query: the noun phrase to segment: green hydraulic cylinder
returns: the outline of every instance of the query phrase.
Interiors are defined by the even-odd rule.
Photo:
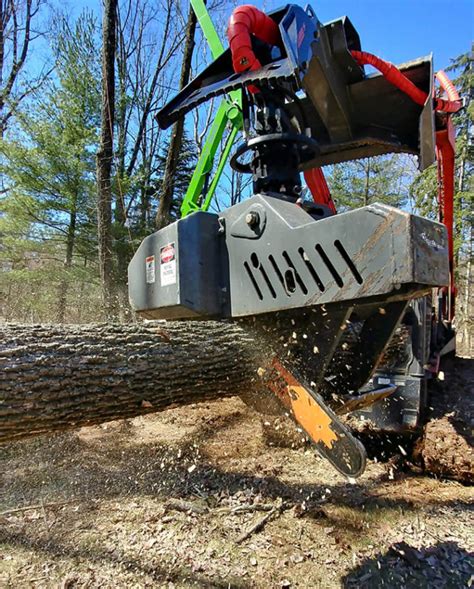
[[[182,217],[199,210],[208,210],[232,147],[238,132],[242,127],[241,105],[242,105],[241,91],[233,91],[221,103],[209,131],[196,167],[181,206],[181,213]],[[216,31],[203,0],[191,0],[191,4],[210,48],[214,59],[224,52],[224,48]],[[226,129],[229,123],[233,126],[230,131],[212,179],[211,178],[215,158]]]

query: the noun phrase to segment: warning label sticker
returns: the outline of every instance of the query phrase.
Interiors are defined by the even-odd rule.
[[[171,285],[176,283],[176,259],[175,244],[171,243],[160,249],[160,276],[161,286],[166,286]]]
[[[155,255],[146,257],[145,261],[146,269],[146,283],[154,283],[155,281]]]

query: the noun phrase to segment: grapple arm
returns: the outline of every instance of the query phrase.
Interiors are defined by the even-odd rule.
[[[316,138],[320,146],[320,153],[302,164],[301,170],[349,160],[392,152],[404,152],[419,155],[421,170],[434,162],[434,114],[431,100],[427,100],[425,105],[416,104],[408,95],[394,86],[382,75],[367,76],[363,67],[357,62],[352,53],[361,49],[359,36],[348,18],[344,17],[326,24],[321,24],[310,7],[305,10],[295,5],[289,5],[283,9],[269,13],[269,17],[277,23],[282,42],[269,53],[267,46],[263,49],[256,44],[255,52],[262,67],[258,69],[239,73],[235,73],[231,50],[227,50],[164,107],[156,116],[161,127],[166,128],[186,113],[213,97],[226,94],[240,88],[270,88],[284,87],[302,95],[299,104],[289,108],[303,110],[305,118],[309,123],[311,137]],[[399,66],[404,75],[426,95],[431,95],[433,82],[432,60],[430,56]]]

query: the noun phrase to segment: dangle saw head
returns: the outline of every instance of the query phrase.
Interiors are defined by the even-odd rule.
[[[260,339],[269,359],[259,372],[269,394],[298,423],[322,454],[343,474],[355,478],[364,471],[365,449],[338,417],[341,413],[364,407],[394,392],[390,386],[360,393],[376,367],[411,298],[449,282],[446,229],[443,225],[379,203],[338,214],[321,181],[315,188],[313,203],[303,201],[300,174],[306,171],[309,179],[323,165],[392,152],[417,154],[422,168],[434,161],[433,134],[436,120],[430,98],[421,106],[381,75],[368,76],[353,54],[361,49],[358,34],[346,17],[323,26],[311,9],[290,5],[266,16],[251,7],[241,7],[235,12],[229,28],[230,48],[191,82],[157,114],[159,123],[165,129],[190,110],[214,96],[242,90],[243,143],[235,151],[230,164],[238,172],[252,175],[254,196],[219,213],[196,212],[145,238],[129,265],[129,290],[132,307],[144,318],[187,319],[231,318],[240,321]],[[404,76],[431,97],[432,79],[431,57],[414,61],[401,68]],[[349,357],[345,352],[352,334]]]

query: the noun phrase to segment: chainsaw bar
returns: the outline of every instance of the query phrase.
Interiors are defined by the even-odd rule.
[[[364,471],[366,463],[366,453],[364,447],[339,420],[336,415],[324,402],[320,395],[303,384],[281,364],[278,358],[273,358],[270,370],[266,371],[263,380],[266,386],[279,400],[288,412],[290,416],[304,431],[322,457],[326,459],[342,474],[351,478],[359,477]]]

